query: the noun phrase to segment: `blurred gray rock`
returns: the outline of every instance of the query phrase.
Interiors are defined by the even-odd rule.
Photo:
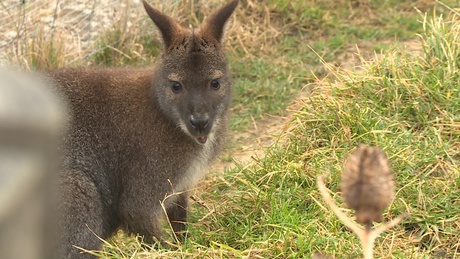
[[[37,75],[15,72],[7,70],[0,70],[0,258],[33,259],[50,258],[54,229],[53,215],[54,179],[59,161],[58,140],[66,118],[65,106],[58,96],[49,89],[46,82]]]

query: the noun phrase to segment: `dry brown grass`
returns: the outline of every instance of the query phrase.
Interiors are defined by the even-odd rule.
[[[114,64],[129,63],[136,63],[136,59],[145,61],[151,58],[151,53],[145,49],[142,43],[148,41],[141,39],[156,29],[144,13],[141,3],[133,3],[129,1],[113,2],[115,12],[94,6],[84,10],[71,10],[59,8],[52,5],[52,1],[44,1],[43,3],[29,6],[23,5],[12,6],[5,2],[0,6],[0,11],[5,14],[3,29],[3,34],[6,40],[1,44],[1,50],[12,65],[33,69],[43,69],[69,65],[79,65],[91,62],[91,57],[108,48],[119,55],[120,62]],[[231,35],[226,41],[229,51],[233,53],[242,52],[249,56],[268,53],[273,53],[273,45],[287,33],[292,33],[292,27],[296,27],[296,21],[285,24],[280,13],[274,11],[275,6],[266,0],[260,2],[249,0],[240,2],[240,6],[227,27],[227,35]],[[201,1],[197,2],[189,0],[173,1],[164,1],[154,0],[149,3],[176,19],[186,27],[197,27],[204,18],[228,1],[223,0]],[[113,23],[111,28],[104,29],[104,25],[98,25],[97,17],[103,20],[109,17]],[[86,12],[96,13],[87,19],[71,20],[81,16]],[[152,40],[159,47],[159,37],[157,33]],[[94,30],[96,27],[97,33],[90,33],[88,29]]]

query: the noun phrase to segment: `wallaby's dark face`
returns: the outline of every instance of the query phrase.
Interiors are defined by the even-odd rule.
[[[203,144],[214,138],[213,130],[225,117],[231,101],[231,84],[227,69],[227,61],[223,51],[222,40],[225,24],[239,1],[233,1],[209,16],[198,30],[186,30],[169,17],[161,13],[144,2],[145,8],[150,17],[155,23],[161,32],[165,46],[164,51],[155,69],[154,96],[164,114],[187,134],[199,143]]]

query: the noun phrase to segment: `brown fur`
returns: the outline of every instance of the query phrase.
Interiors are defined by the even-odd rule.
[[[172,224],[174,232],[179,235],[184,231],[187,212],[187,191],[195,185],[223,145],[232,90],[226,60],[221,43],[224,26],[237,4],[235,0],[212,14],[197,31],[190,31],[181,27],[172,19],[143,2],[147,12],[160,30],[165,44],[164,52],[155,67],[138,69],[85,68],[81,69],[61,69],[47,74],[68,100],[72,112],[68,131],[64,139],[65,158],[60,178],[61,244],[57,258],[91,258],[90,254],[82,254],[74,246],[92,250],[99,248],[101,242],[94,234],[102,238],[109,238],[120,226],[129,232],[142,235],[147,242],[152,242],[154,236],[162,241],[162,230],[159,221],[164,216],[160,202],[165,200],[168,217]],[[173,82],[181,83],[180,91],[173,91]]]

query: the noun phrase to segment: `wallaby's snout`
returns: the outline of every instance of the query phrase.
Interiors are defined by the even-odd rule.
[[[213,130],[214,123],[213,122],[213,117],[212,119],[208,110],[202,109],[195,109],[194,111],[192,106],[192,112],[186,115],[185,122],[186,126],[184,130],[201,144],[203,144],[207,142],[209,136]]]
[[[205,113],[206,114],[195,114],[197,115],[192,114],[190,117],[190,123],[193,128],[200,133],[200,134],[205,133],[205,129],[206,129],[209,123],[209,115]]]
[[[204,132],[205,128],[208,126],[209,120],[209,116],[206,114],[200,114],[196,115],[191,115],[190,118],[190,122],[193,128],[194,128],[200,132],[200,133]]]

